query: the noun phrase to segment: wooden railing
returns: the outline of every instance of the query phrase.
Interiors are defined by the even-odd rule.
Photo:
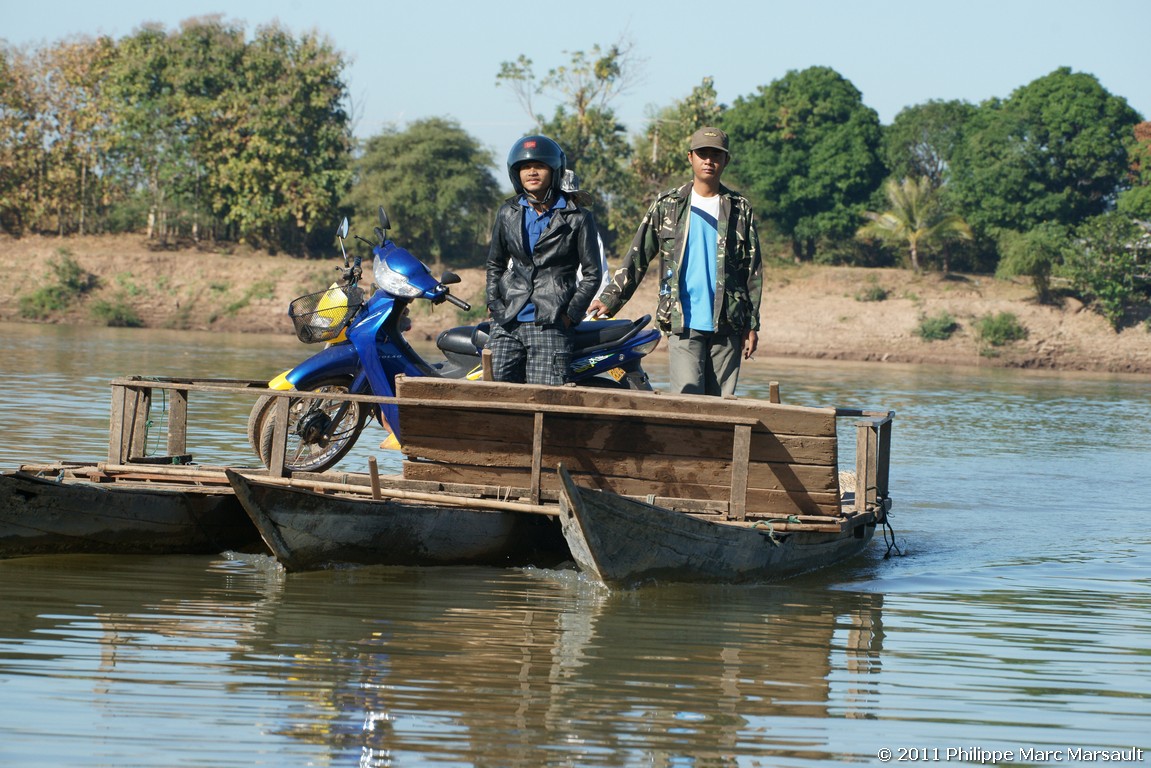
[[[515,449],[521,457],[510,462],[521,470],[528,503],[540,505],[554,477],[553,458],[578,459],[596,472],[595,448],[580,450],[557,446],[547,425],[568,426],[580,423],[635,422],[647,427],[681,425],[685,436],[729,428],[728,448],[707,458],[714,465],[730,465],[722,498],[676,494],[679,501],[696,501],[684,511],[708,512],[733,521],[789,512],[783,498],[798,506],[789,513],[815,515],[878,516],[887,508],[893,412],[843,408],[813,409],[776,405],[780,427],[764,425],[773,405],[752,400],[697,398],[682,408],[683,398],[646,393],[600,392],[603,407],[589,407],[583,394],[565,405],[565,387],[537,393],[526,385],[496,385],[478,382],[433,384],[444,380],[413,380],[411,391],[427,395],[443,388],[436,396],[394,397],[271,390],[261,380],[124,377],[113,380],[108,463],[112,465],[147,464],[184,464],[193,460],[187,445],[188,399],[198,392],[275,397],[273,442],[267,476],[284,477],[290,398],[331,399],[401,405],[401,424],[408,415],[423,414],[425,423],[439,425],[423,429],[452,437],[452,414],[478,414],[485,419],[530,419],[530,434]],[[806,488],[786,487],[779,493],[762,490],[765,478],[752,473],[794,466],[794,451],[808,450],[816,436],[808,437],[795,425],[821,414],[833,420],[840,418],[856,418],[855,496],[849,507],[805,506]],[[441,455],[446,476],[459,472],[459,463],[428,439],[421,440],[413,429],[405,469],[416,466],[423,474],[417,480],[432,480],[428,467]],[[167,416],[166,454],[147,456],[146,433],[155,390],[166,390]],[[658,495],[644,488],[692,488],[674,477],[619,477],[613,490],[634,496]],[[833,493],[837,500],[840,492],[835,450],[812,464],[835,474]],[[461,437],[463,453],[482,454],[494,441],[480,441],[471,436]],[[472,457],[474,473],[456,478],[459,483],[472,482],[486,470]],[[803,484],[805,475],[792,476],[783,483]],[[765,498],[780,498],[777,505],[762,509]],[[502,388],[509,388],[514,401],[499,397]],[[674,473],[677,462],[671,459],[661,466]],[[776,435],[775,428],[798,430],[795,434]]]

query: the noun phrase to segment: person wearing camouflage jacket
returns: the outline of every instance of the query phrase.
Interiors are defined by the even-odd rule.
[[[622,265],[589,309],[595,314],[615,315],[635,292],[647,271],[658,261],[660,285],[656,316],[659,327],[668,335],[671,386],[672,392],[719,395],[734,395],[741,359],[750,358],[758,346],[759,316],[762,283],[760,247],[753,212],[747,199],[718,181],[729,159],[726,134],[717,128],[702,128],[692,136],[689,154],[693,169],[693,182],[660,194],[646,213]]]

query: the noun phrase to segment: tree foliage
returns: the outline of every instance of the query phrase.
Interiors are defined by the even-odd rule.
[[[1112,212],[1085,221],[1077,230],[1073,245],[1066,257],[1066,271],[1074,286],[1117,331],[1123,327],[1129,312],[1136,307],[1146,308],[1151,298],[1151,227],[1139,223],[1120,213]]]
[[[311,33],[297,39],[278,26],[260,28],[244,52],[241,88],[228,91],[226,102],[233,117],[230,135],[235,140],[222,148],[227,158],[214,177],[219,189],[212,201],[214,211],[223,215],[224,222],[236,225],[245,238],[260,244],[300,245],[309,232],[328,223],[335,203],[346,190],[351,178],[347,165],[351,143],[347,112],[342,107],[347,91],[342,79],[343,58],[327,41]]]
[[[1055,222],[1045,222],[1031,230],[1022,233],[1006,230],[999,236],[999,248],[1002,256],[995,273],[1000,277],[1024,276],[1030,278],[1035,289],[1037,299],[1044,304],[1052,303],[1054,299],[1051,287],[1052,276],[1062,267],[1067,252],[1071,245],[1070,234],[1066,226]]]
[[[1047,220],[1072,225],[1109,210],[1126,179],[1127,145],[1138,116],[1123,98],[1110,95],[1093,76],[1061,68],[1016,90],[1007,100],[986,102],[970,119],[955,158],[950,189],[976,229],[989,233],[999,229],[1026,231]]]
[[[687,156],[690,137],[699,128],[720,123],[723,108],[718,103],[713,78],[707,77],[684,98],[656,111],[648,120],[644,131],[633,142],[632,170],[648,198],[678,183],[683,183],[691,176]]]
[[[890,176],[897,179],[926,177],[936,189],[944,185],[954,155],[962,142],[964,126],[977,109],[967,102],[931,100],[923,104],[907,107],[896,115],[891,125],[883,129],[882,138],[883,157]]]
[[[377,208],[382,204],[394,224],[396,237],[419,258],[458,266],[480,264],[483,254],[479,246],[489,234],[491,217],[499,201],[499,187],[489,170],[494,158],[454,121],[440,118],[415,121],[404,131],[390,130],[368,139],[354,167],[356,182],[345,202],[360,222],[375,222]]]
[[[1146,221],[1151,221],[1151,121],[1140,123],[1134,127],[1132,140],[1129,146],[1129,188],[1121,192],[1117,204],[1117,209],[1128,216]]]
[[[1113,319],[1147,296],[1144,240],[1123,229],[1151,220],[1151,127],[1120,97],[1107,93],[1094,76],[1062,68],[1017,89],[1009,98],[978,104],[937,100],[907,107],[884,129],[852,83],[826,66],[791,72],[724,108],[711,78],[705,78],[681,100],[648,107],[646,123],[630,138],[615,109],[638,82],[638,63],[630,42],[571,52],[539,78],[527,56],[503,63],[495,81],[512,89],[525,108],[524,133],[545,132],[561,143],[590,197],[609,250],[628,239],[653,194],[687,178],[686,138],[701,125],[718,124],[731,134],[733,161],[724,180],[753,199],[763,236],[783,235],[798,260],[868,250],[855,236],[862,213],[871,208],[870,235],[908,244],[913,268],[939,253],[945,271],[951,258],[973,257],[975,268],[1031,277],[1043,299],[1054,277],[1064,276]],[[341,200],[366,217],[384,202],[406,244],[433,261],[471,263],[490,230],[488,222],[504,179],[491,178],[492,158],[450,118],[425,119],[368,139],[358,156],[351,139],[342,53],[316,33],[296,35],[275,24],[254,30],[211,16],[183,21],[176,30],[146,25],[121,38],[75,37],[31,51],[0,44],[0,232],[61,234],[146,230],[159,238],[207,238],[303,252],[327,238]],[[948,248],[961,216],[978,235],[971,244]]]
[[[211,18],[188,20],[172,34],[157,26],[144,26],[120,40],[82,38],[61,42],[30,57],[5,49],[0,74],[0,150],[11,162],[0,182],[0,220],[8,227],[65,233],[135,228],[144,223],[133,211],[146,211],[149,234],[198,236],[203,228],[213,237],[247,240],[266,247],[299,250],[330,215],[349,180],[350,133],[344,108],[343,57],[328,41],[312,33],[297,37],[276,26],[260,28],[249,42],[242,27]]]
[[[144,26],[119,42],[107,74],[103,97],[110,124],[108,143],[110,164],[107,170],[127,196],[134,196],[146,205],[149,237],[179,232],[181,217],[193,218],[207,211],[202,207],[197,211],[193,193],[195,180],[207,172],[196,163],[192,149],[197,125],[189,114],[192,108],[181,85],[181,69],[186,62],[190,69],[201,62],[181,60],[174,51],[176,39],[157,26]]]
[[[0,230],[22,235],[27,226],[39,218],[45,147],[43,126],[37,119],[37,80],[35,76],[36,66],[28,54],[6,46],[0,46]]]
[[[864,204],[883,177],[883,167],[879,157],[880,127],[876,112],[862,103],[860,91],[831,68],[814,67],[801,71],[793,71],[760,90],[755,96],[738,99],[723,115],[723,126],[730,135],[732,146],[732,172],[754,200],[758,217],[773,221],[781,232],[792,239],[795,258],[812,258],[819,238],[850,238]]]
[[[864,211],[863,215],[870,222],[857,230],[857,236],[907,244],[912,267],[918,273],[921,269],[920,255],[945,244],[948,240],[973,238],[971,228],[957,215],[946,212],[940,204],[938,191],[929,178],[925,176],[918,179],[904,178],[901,183],[890,179],[884,186],[890,207],[884,212]]]

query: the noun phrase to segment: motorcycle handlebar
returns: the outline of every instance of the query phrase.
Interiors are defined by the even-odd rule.
[[[452,304],[465,311],[470,311],[472,305],[450,294],[445,294],[445,299]]]

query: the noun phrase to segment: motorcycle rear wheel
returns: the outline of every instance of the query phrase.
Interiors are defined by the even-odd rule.
[[[289,416],[285,455],[285,469],[294,472],[321,472],[334,466],[353,448],[367,421],[370,410],[369,406],[360,402],[346,402],[341,400],[289,398]],[[275,425],[272,417],[277,397],[265,396],[257,404],[249,418],[249,436],[258,436],[256,448],[261,461],[267,466],[271,461]],[[348,393],[350,381],[341,377],[321,381],[307,391],[314,392]],[[339,420],[333,427],[333,420]]]

